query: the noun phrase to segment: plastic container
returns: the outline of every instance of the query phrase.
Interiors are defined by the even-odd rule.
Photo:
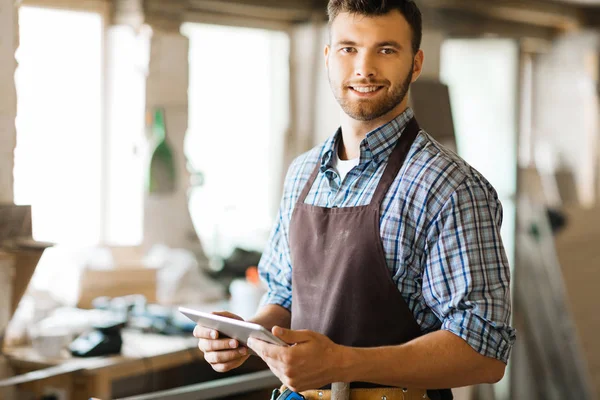
[[[246,271],[246,279],[236,279],[231,282],[229,289],[231,295],[230,304],[230,311],[246,320],[254,316],[260,304],[262,297],[266,291],[261,284],[256,267],[249,267]]]

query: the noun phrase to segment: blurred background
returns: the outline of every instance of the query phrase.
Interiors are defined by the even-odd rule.
[[[146,398],[266,398],[277,384],[256,359],[235,373],[217,375],[205,364],[190,333],[194,325],[175,311],[180,304],[207,310],[227,309],[246,317],[253,314],[264,291],[255,273],[277,211],[285,172],[292,159],[332,135],[339,123],[339,108],[330,91],[322,51],[327,41],[326,0],[0,0],[0,331],[3,342],[0,369],[0,397],[8,399],[41,399],[120,398],[146,394]],[[499,383],[455,390],[456,399],[597,399],[600,393],[600,124],[600,0],[416,0],[423,12],[425,65],[421,79],[411,87],[410,102],[422,127],[473,165],[494,185],[504,206],[503,238],[512,268],[513,323],[519,334],[505,378]]]

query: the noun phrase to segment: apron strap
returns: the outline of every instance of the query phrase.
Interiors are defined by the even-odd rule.
[[[315,181],[317,176],[320,169],[320,164],[318,159],[317,163],[314,169],[303,189],[298,199],[297,203],[300,204],[304,203]]]
[[[372,198],[370,205],[379,210],[382,202],[386,194],[404,163],[410,149],[420,130],[417,120],[413,117],[409,122],[400,137],[394,149],[388,159],[388,163],[375,191]]]
[[[377,186],[370,204],[374,206],[378,209],[389,188],[393,182],[402,166],[415,139],[420,130],[417,120],[413,117],[409,122],[399,138],[397,143],[388,160],[388,164]],[[300,195],[297,202],[300,204],[304,203],[313,185],[320,170],[320,165],[317,159],[317,163],[311,174]]]

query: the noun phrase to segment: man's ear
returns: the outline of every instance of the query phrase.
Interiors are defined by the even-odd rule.
[[[413,74],[411,83],[416,81],[420,76],[422,72],[424,61],[424,54],[422,50],[419,50],[415,56],[414,58],[413,67]]]
[[[328,69],[329,60],[330,46],[328,45],[326,45],[324,49],[324,53],[325,63],[326,68]]]

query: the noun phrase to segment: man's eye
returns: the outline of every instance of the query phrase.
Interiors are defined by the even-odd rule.
[[[350,47],[345,47],[341,49],[342,51],[342,52],[346,53],[350,53],[354,52],[354,48]]]
[[[396,52],[392,49],[389,48],[385,48],[381,50],[381,53],[386,54],[393,54]]]

